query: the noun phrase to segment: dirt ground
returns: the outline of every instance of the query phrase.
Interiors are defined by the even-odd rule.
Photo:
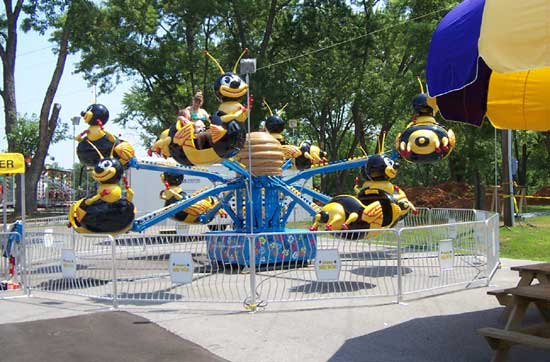
[[[403,186],[402,188],[405,192],[409,200],[417,207],[451,208],[472,208],[474,205],[474,198],[475,192],[474,187],[465,183],[453,182],[445,182],[432,187],[416,186]],[[490,192],[486,197],[486,205],[490,205],[491,197]]]
[[[432,187],[414,186],[401,186],[408,198],[415,206],[420,207],[451,208],[470,208],[474,207],[474,203],[475,191],[474,186],[465,183],[453,182],[445,182]],[[550,186],[544,186],[530,196],[538,196],[549,197],[545,199],[528,198],[527,203],[531,205],[550,205]],[[492,200],[492,194],[488,188],[485,200],[486,209],[490,208]]]
[[[537,205],[550,205],[550,186],[544,186],[537,191],[531,196],[536,196],[543,197],[545,198],[538,199],[534,198],[530,198],[527,200],[528,204]]]

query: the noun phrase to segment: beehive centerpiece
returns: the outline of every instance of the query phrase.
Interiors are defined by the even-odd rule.
[[[282,175],[282,167],[284,160],[282,149],[280,142],[266,132],[252,132],[247,135],[245,143],[241,151],[238,155],[239,161],[248,168],[250,166],[251,173],[255,176],[278,176]]]

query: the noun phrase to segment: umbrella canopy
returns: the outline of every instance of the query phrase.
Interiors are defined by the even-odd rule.
[[[466,0],[451,10],[441,21],[433,34],[429,52],[426,72],[429,96],[435,97],[442,116],[447,119],[468,123],[479,126],[486,115],[495,127],[512,129],[550,130],[550,0]]]

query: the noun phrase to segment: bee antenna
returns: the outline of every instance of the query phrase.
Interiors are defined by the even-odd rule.
[[[377,145],[375,153],[380,154],[381,154],[384,152],[384,148],[385,140],[387,132],[385,131],[383,131],[378,139]]]
[[[220,64],[208,51],[209,50],[204,50],[204,54],[206,55],[213,61],[220,71],[220,72],[222,75],[226,73]]]
[[[237,71],[237,67],[239,63],[239,62],[242,58],[244,55],[245,54],[248,52],[248,48],[245,48],[241,54],[240,55],[235,64],[233,69],[233,73],[236,73]]]
[[[419,75],[418,77],[417,75],[417,80],[420,86],[421,93],[424,93],[424,88],[422,82]]]
[[[270,115],[271,116],[273,116],[273,114],[272,110],[269,105],[265,99],[266,98],[262,99],[262,103],[268,108]]]
[[[100,159],[103,159],[104,157],[97,147],[93,144],[90,140],[86,139],[87,143],[89,143],[92,147],[98,154],[100,157]]]
[[[116,143],[117,142],[113,142],[113,145],[110,152],[110,156],[108,157],[113,158],[114,150]]]
[[[288,103],[286,103],[279,111],[278,109],[277,115],[281,116],[280,115],[283,111],[288,105]]]

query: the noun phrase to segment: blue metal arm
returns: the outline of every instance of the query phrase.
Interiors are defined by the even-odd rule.
[[[295,187],[301,191],[302,193],[312,197],[324,203],[328,203],[330,201],[331,197],[306,187],[298,188],[297,186],[293,185]]]
[[[205,214],[200,216],[199,219],[200,222],[204,222],[206,220],[211,220],[214,216],[219,210],[222,206],[226,212],[235,224],[239,225],[242,221],[237,216],[229,206],[229,202],[234,195],[233,193],[229,192],[222,197],[220,201],[216,207],[210,210]]]
[[[282,186],[277,186],[278,190],[285,194],[285,195],[289,197],[305,209],[306,211],[307,212],[313,216],[316,215],[317,211],[314,206],[312,206],[310,202],[307,200],[298,195],[294,194],[289,188]]]
[[[284,182],[288,184],[292,184],[301,179],[307,179],[319,174],[329,173],[332,172],[349,169],[356,168],[363,166],[367,162],[368,157],[363,157],[352,160],[348,160],[336,161],[328,165],[324,166],[316,167],[304,170],[293,176],[284,179]]]
[[[227,185],[220,185],[200,193],[187,199],[182,200],[158,210],[145,215],[140,218],[134,220],[132,227],[132,231],[140,232],[155,224],[160,222],[199,201],[209,196],[213,196],[223,192],[231,191],[242,187],[242,183],[234,183]]]
[[[217,173],[181,165],[164,160],[139,160],[136,158],[132,158],[128,163],[130,167],[137,169],[141,169],[172,173],[177,174],[181,174],[202,177],[214,182],[226,183],[230,180]]]
[[[242,175],[247,178],[248,178],[250,174],[247,169],[241,166],[237,161],[231,160],[223,160],[222,163],[225,167]]]

